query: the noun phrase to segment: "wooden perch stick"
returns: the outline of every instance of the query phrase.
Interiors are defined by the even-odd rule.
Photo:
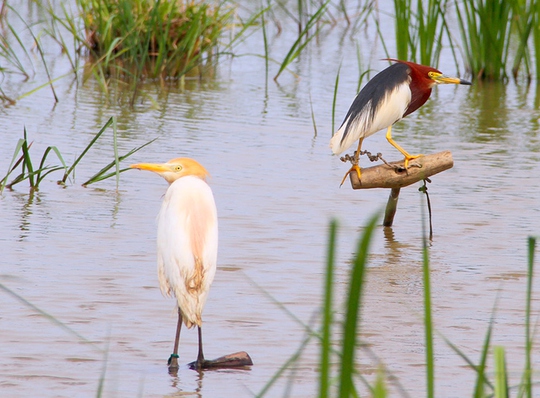
[[[395,168],[386,164],[361,169],[361,181],[359,181],[356,172],[349,173],[352,189],[389,188],[396,189],[407,186],[453,167],[453,161],[451,151],[444,151],[439,153],[422,156],[409,162],[409,169],[403,169],[404,161],[389,162],[390,165],[400,166],[399,168]]]
[[[202,365],[202,369],[213,369],[236,368],[244,368],[248,366],[252,366],[253,362],[247,352],[242,351],[236,353],[223,356],[213,360],[205,360]],[[188,364],[190,369],[197,370],[197,365],[196,361],[195,361]]]

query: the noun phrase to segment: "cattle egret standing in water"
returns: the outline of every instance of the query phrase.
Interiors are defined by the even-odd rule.
[[[158,275],[161,291],[165,296],[176,296],[178,307],[178,321],[173,353],[169,359],[169,371],[173,372],[178,369],[178,346],[182,322],[189,328],[197,326],[199,348],[195,368],[202,369],[205,363],[202,340],[202,313],[216,270],[218,243],[218,226],[216,206],[212,192],[205,180],[208,174],[205,168],[193,159],[185,158],[177,158],[163,164],[132,164],[131,168],[153,171],[163,177],[169,184],[158,217],[157,250]]]

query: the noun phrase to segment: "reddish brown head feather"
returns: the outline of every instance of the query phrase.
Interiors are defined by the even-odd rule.
[[[442,73],[440,71],[432,67],[419,64],[407,61],[403,61],[395,59],[386,59],[390,61],[405,64],[409,67],[409,72],[411,80],[410,83],[411,97],[411,101],[404,115],[404,117],[412,113],[425,104],[431,95],[432,87],[437,83],[427,75],[430,72]]]

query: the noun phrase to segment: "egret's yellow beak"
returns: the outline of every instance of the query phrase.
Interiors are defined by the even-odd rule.
[[[458,78],[454,77],[450,77],[445,75],[436,73],[432,73],[430,76],[436,83],[441,84],[454,84],[471,85],[471,82]]]
[[[138,164],[133,164],[129,166],[130,168],[142,170],[146,170],[158,173],[162,173],[164,172],[171,171],[169,165],[165,164],[140,163]]]
[[[159,164],[145,163],[133,164],[128,167],[132,168],[154,172],[163,177],[167,182],[172,183],[179,178],[187,176],[194,176],[205,180],[209,174],[204,167],[194,160],[189,158],[177,158],[171,160],[166,163]]]

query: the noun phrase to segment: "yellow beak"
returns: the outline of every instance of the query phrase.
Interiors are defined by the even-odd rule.
[[[133,164],[129,166],[130,168],[142,170],[146,170],[158,173],[162,173],[165,172],[170,171],[170,167],[168,165],[164,164],[141,163],[140,163],[138,164]]]
[[[438,75],[436,75],[432,76],[432,78],[436,83],[443,84],[454,84],[471,85],[471,82],[464,80],[459,78],[446,76],[442,74]]]

